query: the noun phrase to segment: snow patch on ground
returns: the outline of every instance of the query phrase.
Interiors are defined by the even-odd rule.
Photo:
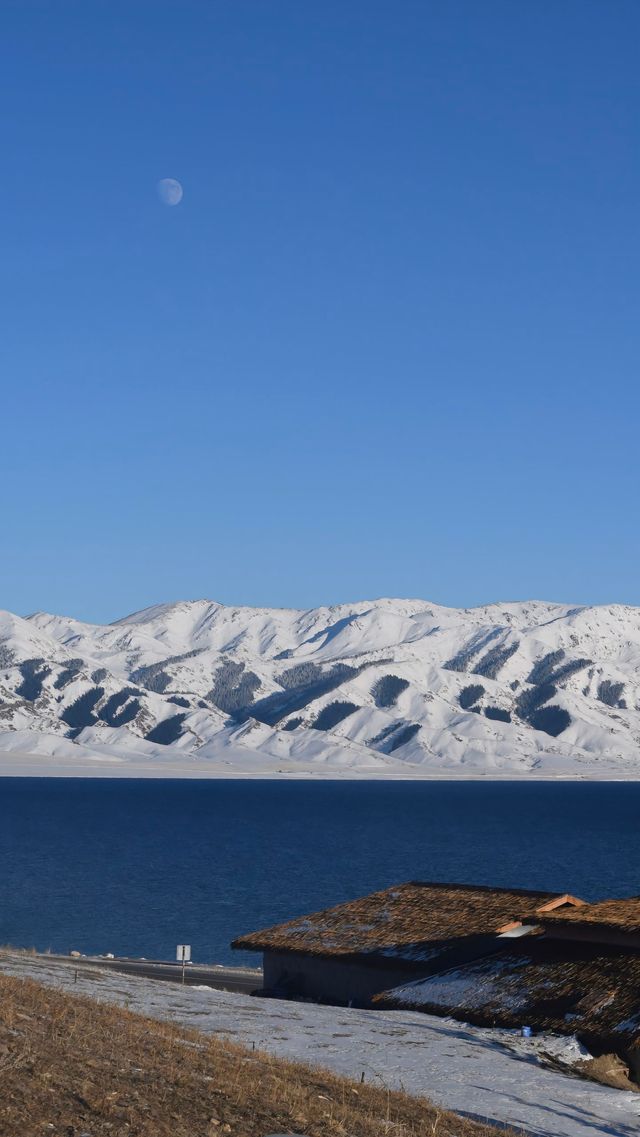
[[[366,1081],[428,1097],[443,1107],[470,1117],[515,1127],[537,1137],[593,1137],[599,1133],[616,1137],[637,1137],[640,1124],[640,1094],[617,1091],[559,1073],[540,1064],[541,1052],[553,1053],[566,1063],[585,1056],[582,1048],[572,1039],[543,1036],[528,1041],[512,1031],[490,1031],[414,1012],[367,1011],[270,1000],[198,987],[127,977],[79,964],[70,964],[14,953],[0,955],[1,971],[123,1006],[148,1016],[170,1021],[265,1050],[278,1056],[328,1068],[359,1080],[363,1072]]]

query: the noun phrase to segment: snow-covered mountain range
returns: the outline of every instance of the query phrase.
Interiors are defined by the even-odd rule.
[[[640,777],[640,609],[622,606],[576,607],[540,602],[495,604],[473,609],[449,609],[422,601],[384,599],[303,611],[230,607],[206,600],[156,606],[104,626],[42,613],[23,618],[4,612],[0,618],[0,766],[51,768],[149,772],[292,774],[395,776],[555,775]]]

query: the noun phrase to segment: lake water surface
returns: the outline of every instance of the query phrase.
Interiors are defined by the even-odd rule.
[[[71,949],[172,959],[177,942],[191,942],[196,962],[259,962],[229,949],[233,936],[409,879],[473,882],[573,892],[587,899],[640,893],[640,783],[392,782],[162,781],[0,778],[0,942],[65,952]]]

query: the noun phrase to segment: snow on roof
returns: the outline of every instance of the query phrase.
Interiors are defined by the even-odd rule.
[[[318,956],[356,957],[362,962],[399,962],[418,965],[436,957],[452,947],[481,936],[491,936],[535,918],[542,911],[562,903],[581,903],[573,898],[552,893],[474,885],[421,882],[408,882],[319,912],[237,938],[231,946],[245,950],[294,952]]]
[[[533,937],[524,944],[510,946],[503,951],[426,978],[402,985],[375,997],[374,1002],[383,1007],[420,1010],[454,1017],[480,1025],[514,1028],[526,1023],[536,1030],[578,1035],[587,1043],[603,1045],[640,1044],[640,953],[588,943],[583,944]]]

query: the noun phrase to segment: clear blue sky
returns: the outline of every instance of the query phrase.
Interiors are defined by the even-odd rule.
[[[306,606],[381,595],[421,596],[453,606],[524,597],[640,604],[639,457],[640,5],[637,0],[173,0],[4,0],[1,16],[0,350],[3,381],[1,605],[22,613],[42,608],[102,621],[161,600],[207,596],[231,603]],[[155,187],[166,176],[182,182],[184,199],[174,208],[162,203]]]

